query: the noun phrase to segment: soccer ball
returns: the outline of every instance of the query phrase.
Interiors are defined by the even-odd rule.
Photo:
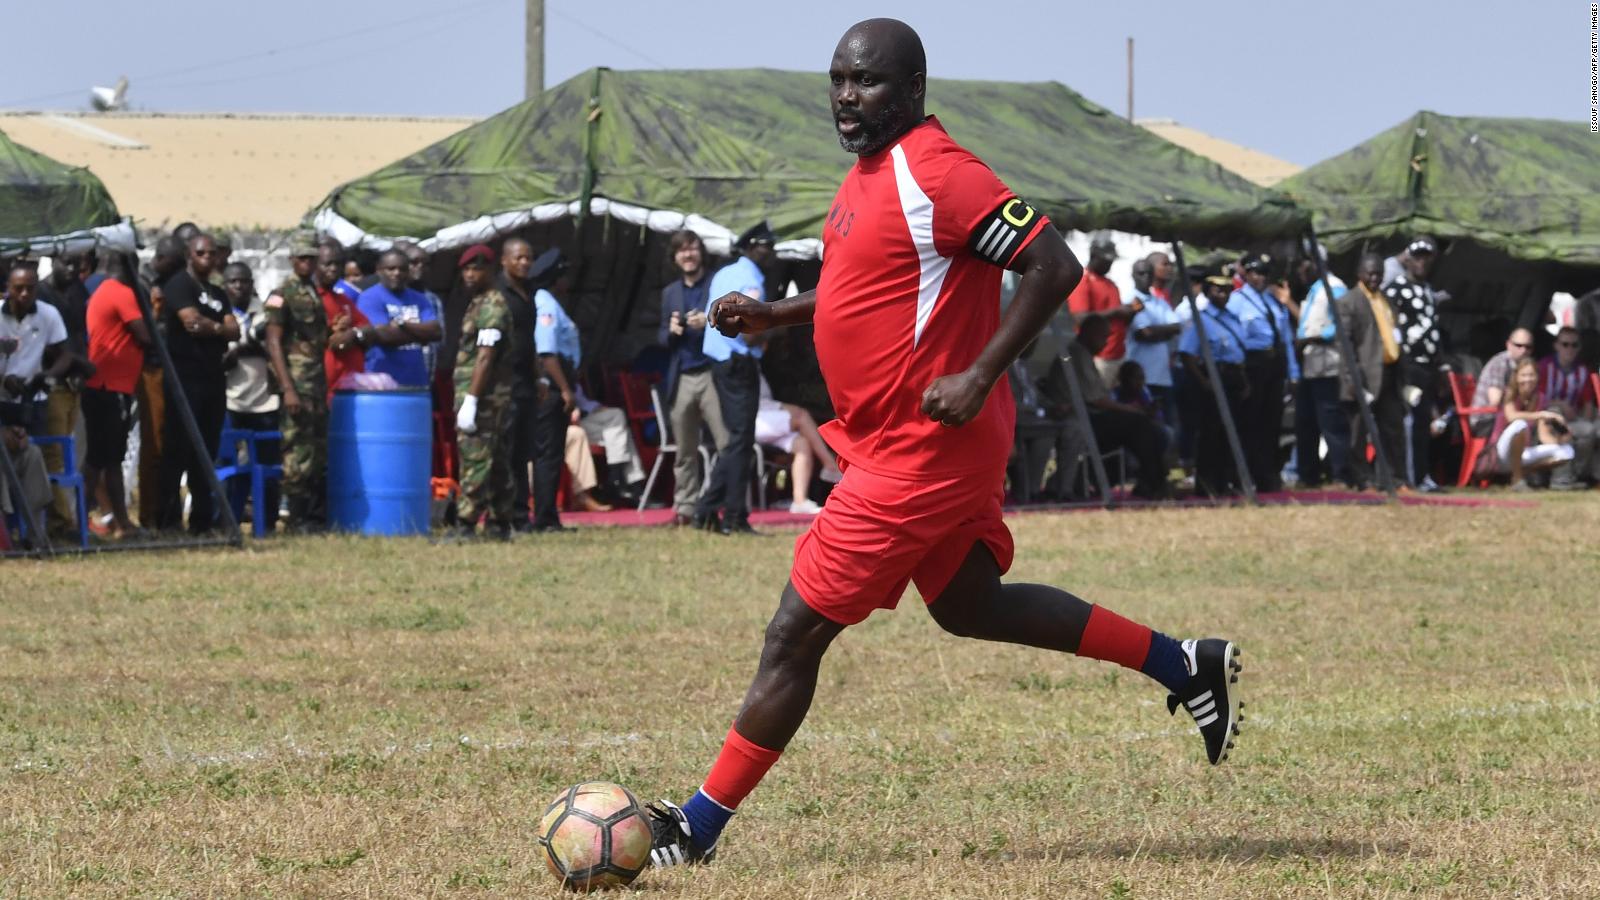
[[[543,849],[547,868],[571,890],[588,891],[625,886],[633,881],[648,864],[651,847],[651,828],[643,808],[635,796],[621,785],[597,781],[577,784],[561,791],[548,806],[540,823],[538,840]]]

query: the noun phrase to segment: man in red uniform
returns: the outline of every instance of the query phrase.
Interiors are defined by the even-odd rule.
[[[1066,300],[1070,311],[1079,318],[1092,314],[1101,315],[1110,325],[1110,335],[1105,345],[1095,356],[1095,366],[1107,391],[1114,388],[1118,372],[1126,355],[1126,341],[1129,322],[1143,308],[1137,299],[1131,304],[1123,305],[1119,289],[1107,276],[1116,258],[1115,244],[1109,234],[1099,231],[1091,239],[1089,258],[1083,277]]]
[[[1169,711],[1181,705],[1196,719],[1213,765],[1225,758],[1237,731],[1236,647],[1223,639],[1178,642],[1051,586],[1000,582],[1012,559],[1012,538],[1001,516],[1002,483],[1016,416],[1004,373],[1078,283],[1082,269],[1048,221],[924,114],[925,64],[920,38],[903,22],[877,18],[854,25],[840,41],[830,66],[832,107],[841,146],[858,156],[824,221],[824,266],[817,290],[769,304],[733,292],[713,302],[711,322],[725,334],[755,333],[786,325],[814,323],[817,355],[838,417],[823,430],[846,472],[817,521],[797,542],[793,572],[770,624],[755,678],[704,786],[681,806],[663,800],[652,806],[653,864],[661,866],[710,861],[723,825],[781,754],[808,712],[823,654],[835,636],[876,609],[894,607],[909,582],[915,582],[935,621],[956,635],[1036,646],[1115,662],[1146,673],[1169,689]],[[1002,317],[998,288],[1004,267],[1023,274],[1013,302]]]

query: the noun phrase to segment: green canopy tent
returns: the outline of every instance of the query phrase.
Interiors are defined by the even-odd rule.
[[[68,166],[20,145],[0,131],[0,254],[76,252],[93,246],[109,246],[130,250],[134,248],[134,234],[131,224],[121,218],[103,183],[85,168]]]
[[[1450,292],[1454,300],[1440,311],[1457,329],[1493,316],[1517,317],[1529,325],[1539,321],[1554,289],[1581,292],[1600,284],[1600,152],[1585,122],[1552,120],[1445,116],[1425,110],[1353,148],[1305,170],[1279,184],[1279,189],[1315,212],[1317,230],[1338,265],[1353,269],[1354,257],[1364,249],[1394,253],[1411,235],[1429,232],[1445,244],[1434,274],[1435,285]]]
[[[821,222],[853,157],[840,149],[832,127],[825,74],[754,70],[620,72],[601,68],[582,73],[534,98],[333,191],[309,217],[318,230],[350,246],[382,247],[397,236],[416,239],[434,252],[519,231],[540,245],[561,244],[580,257],[583,269],[573,316],[585,333],[589,358],[618,359],[655,340],[655,289],[670,278],[662,236],[684,226],[701,233],[713,253],[727,254],[733,234],[765,217],[778,232],[780,255],[794,262],[788,275],[804,287],[815,279]],[[1011,186],[1065,229],[1114,229],[1212,245],[1245,246],[1300,233],[1309,219],[1305,211],[1207,160],[1125,121],[1062,85],[934,80],[929,82],[928,105],[954,137],[986,160]],[[580,236],[576,226],[579,210],[589,213]]]

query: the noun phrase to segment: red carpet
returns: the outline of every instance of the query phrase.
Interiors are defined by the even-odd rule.
[[[1258,494],[1258,500],[1263,506],[1316,505],[1350,505],[1381,506],[1388,502],[1384,494],[1337,490],[1308,490]],[[648,509],[642,512],[627,509],[593,513],[569,512],[562,514],[563,524],[586,527],[670,526],[674,516],[671,509]],[[1411,506],[1527,508],[1536,505],[1536,501],[1478,495],[1407,494],[1399,496],[1400,505]],[[1203,508],[1245,505],[1242,497],[1218,500],[1192,497],[1169,501],[1148,501],[1134,498],[1118,490],[1116,509]],[[753,510],[750,521],[757,528],[805,525],[816,517],[775,510]],[[1039,504],[1007,507],[1007,514],[1045,512],[1088,511],[1104,509],[1101,504]]]

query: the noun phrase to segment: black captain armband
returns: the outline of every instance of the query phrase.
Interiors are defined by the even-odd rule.
[[[973,254],[995,265],[1003,267],[1009,263],[1018,248],[1039,219],[1039,212],[1019,198],[1010,198],[978,222],[969,241],[969,247]]]

